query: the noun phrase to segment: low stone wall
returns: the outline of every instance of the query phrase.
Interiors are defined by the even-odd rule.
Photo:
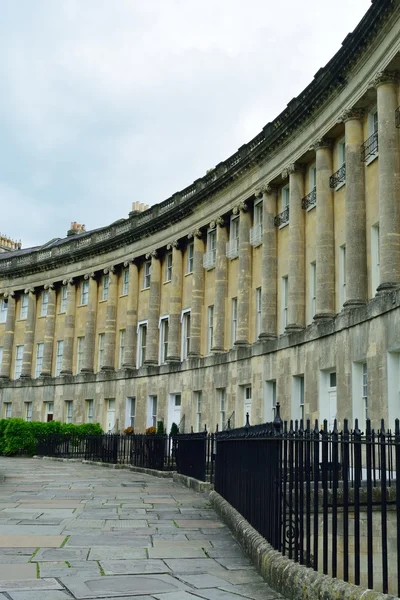
[[[215,491],[211,491],[209,497],[213,507],[232,532],[262,576],[269,585],[290,600],[389,600],[393,600],[397,597],[365,589],[319,573],[296,563],[275,550],[232,506]]]

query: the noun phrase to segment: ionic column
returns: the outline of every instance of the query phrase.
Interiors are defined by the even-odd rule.
[[[256,191],[256,197],[263,197],[263,234],[262,265],[261,318],[261,331],[259,338],[263,340],[268,340],[275,339],[277,334],[277,233],[274,221],[276,214],[277,187],[272,185],[267,185]]]
[[[194,242],[193,273],[192,286],[191,316],[190,337],[190,349],[189,356],[195,357],[201,355],[201,331],[202,319],[203,297],[203,290],[204,274],[203,263],[204,245],[201,239],[201,231],[197,230],[188,235],[193,238]]]
[[[300,165],[292,164],[288,166],[290,198],[289,196],[289,248],[288,271],[288,323],[286,329],[288,333],[297,331],[303,329],[305,325],[305,215],[301,205],[301,201],[304,195],[304,168]]]
[[[75,319],[76,297],[76,288],[74,280],[71,278],[62,281],[63,285],[67,285],[67,298],[66,313],[64,323],[64,340],[63,357],[61,375],[68,375],[72,374],[74,341],[75,331]]]
[[[1,366],[0,377],[2,379],[9,379],[11,372],[11,366],[15,326],[15,299],[14,292],[6,292],[3,297],[8,299],[7,310],[7,315],[5,328],[5,332],[3,340],[3,357]]]
[[[84,275],[85,280],[89,281],[88,302],[86,316],[85,338],[84,347],[83,366],[80,372],[87,373],[94,373],[94,357],[95,343],[96,323],[97,305],[98,295],[97,282],[95,278],[95,273],[89,273]]]
[[[374,82],[377,89],[378,131],[379,157],[378,161],[379,177],[379,225],[380,247],[380,284],[377,290],[383,292],[398,286],[400,281],[400,167],[398,130],[395,125],[395,112],[398,106],[397,95],[398,72],[390,71],[385,71],[377,74]]]
[[[32,357],[34,337],[36,314],[36,298],[35,291],[32,287],[25,290],[25,294],[28,294],[28,312],[25,326],[24,345],[21,378],[27,378],[31,377],[32,367]]]
[[[345,274],[346,280],[346,300],[344,307],[354,307],[365,304],[367,297],[367,280],[366,231],[365,183],[364,174],[364,164],[361,159],[361,148],[363,141],[363,122],[364,110],[347,110],[342,117],[345,123],[346,159],[346,187],[345,191],[346,209],[346,270]]]
[[[182,274],[183,270],[182,257],[182,253],[178,246],[178,242],[175,241],[167,246],[168,251],[172,249],[172,274],[170,287],[169,308],[169,324],[168,353],[167,362],[180,362],[180,319],[182,307]]]
[[[116,334],[117,301],[118,291],[118,278],[115,272],[114,266],[104,269],[104,274],[109,275],[109,286],[106,313],[105,329],[104,360],[104,365],[101,366],[101,370],[109,371],[115,369],[115,356]]]
[[[237,339],[234,346],[249,344],[249,320],[250,304],[251,282],[251,249],[250,240],[251,216],[247,209],[247,205],[243,202],[233,209],[234,214],[240,210],[239,225],[239,264],[238,287],[238,312]]]
[[[158,359],[159,321],[160,307],[161,287],[161,264],[156,251],[151,252],[153,253],[145,255],[147,260],[151,258],[151,275],[150,284],[149,313],[147,328],[147,340],[145,365],[158,365]]]
[[[316,154],[316,312],[313,316],[315,320],[332,319],[335,314],[335,263],[333,195],[330,185],[330,177],[332,173],[332,141],[329,137],[317,141],[314,147]]]
[[[56,291],[55,293],[54,284],[45,284],[44,289],[48,291],[48,304],[45,324],[44,343],[43,355],[42,370],[40,374],[41,377],[51,376],[54,343],[55,321]]]
[[[133,259],[124,263],[124,267],[129,267],[129,283],[127,303],[127,314],[125,340],[125,361],[122,366],[129,369],[133,369],[136,363],[137,322],[138,298],[139,279],[137,263],[136,265]]]
[[[226,246],[228,239],[228,232],[222,217],[216,218],[216,256],[215,279],[214,313],[213,322],[213,346],[211,349],[212,353],[225,352],[225,311],[227,292],[227,267]]]

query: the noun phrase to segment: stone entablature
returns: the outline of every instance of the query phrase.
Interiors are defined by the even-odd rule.
[[[400,10],[396,1],[386,0],[382,2],[374,2],[356,29],[345,38],[340,49],[328,63],[316,73],[312,82],[299,96],[290,101],[285,110],[248,143],[243,145],[237,152],[183,190],[174,194],[166,200],[142,212],[133,212],[128,219],[124,219],[104,228],[76,235],[71,239],[58,240],[48,247],[36,249],[22,254],[17,251],[12,256],[0,257],[0,275],[25,275],[55,268],[62,264],[93,257],[127,245],[160,230],[167,224],[173,224],[191,216],[196,207],[257,167],[261,167],[268,159],[275,158],[284,147],[301,131],[337,97],[348,83],[346,77],[357,63],[361,62],[368,49],[372,46],[387,21],[398,18]],[[334,107],[335,118],[339,120],[338,111],[348,110],[348,106]],[[375,74],[374,86],[388,79]],[[245,196],[252,196],[254,189],[248,189]],[[383,56],[386,61],[388,53],[384,51]]]

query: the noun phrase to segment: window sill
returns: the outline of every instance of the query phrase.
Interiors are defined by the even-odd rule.
[[[27,317],[21,317],[23,318],[19,317],[21,318],[17,319],[19,321],[23,321],[27,320]]]
[[[59,311],[58,314],[66,314],[66,310],[61,310],[63,311]]]
[[[145,287],[141,289],[142,292],[150,289],[150,286],[146,287]]]
[[[101,299],[100,301],[99,299],[99,304],[102,303],[108,302],[106,301],[109,299]]]
[[[366,160],[366,166],[370,165],[373,162],[379,157],[379,152],[377,152],[377,153],[373,155]]]
[[[81,304],[76,307],[78,308],[85,307],[89,305],[87,304]]]
[[[163,282],[163,286],[164,285],[171,283],[172,280],[170,279],[171,280],[167,280]]]
[[[289,225],[289,221],[283,224],[278,227],[279,230],[283,229]]]
[[[44,319],[48,316],[46,315],[40,315],[39,314],[38,319]]]
[[[119,296],[120,298],[128,296],[128,293],[123,293]]]

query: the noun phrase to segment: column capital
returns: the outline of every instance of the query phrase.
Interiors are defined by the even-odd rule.
[[[104,268],[103,272],[105,275],[110,274],[111,274],[115,273],[116,269],[115,266],[112,265],[109,267]]]
[[[247,211],[248,206],[247,205],[245,202],[240,202],[240,203],[233,207],[232,212],[235,215],[240,214],[238,213],[243,212]]]
[[[383,84],[394,83],[398,83],[399,79],[400,72],[396,70],[387,70],[376,73],[372,83],[373,87],[378,87]]]
[[[172,250],[173,248],[177,248],[179,247],[179,243],[178,240],[175,240],[167,244],[167,250]]]
[[[137,257],[133,257],[129,259],[125,261],[124,260],[123,266],[126,268],[130,266],[128,265],[135,263],[136,260],[137,262]]]
[[[349,108],[344,111],[341,116],[341,121],[345,123],[346,121],[353,120],[362,120],[364,117],[365,113],[365,109],[361,108]]]
[[[304,172],[305,169],[303,164],[297,163],[291,163],[282,171],[282,175],[281,175],[283,179],[287,179],[288,178],[290,174],[297,172]]]
[[[73,278],[67,278],[62,281],[62,285],[67,285],[67,284],[71,285],[75,285],[75,282]]]
[[[276,195],[278,190],[278,186],[275,184],[269,183],[265,185],[263,185],[256,191],[258,191],[263,195]]]
[[[90,272],[92,273],[88,273],[84,275],[84,280],[95,279],[96,276],[94,272]]]
[[[333,139],[329,137],[324,137],[317,139],[312,146],[312,149],[315,151],[322,148],[332,148],[333,146]]]
[[[55,288],[55,284],[53,283],[48,283],[44,285],[44,289],[47,291],[48,290],[54,290]]]
[[[188,239],[194,239],[195,237],[200,238],[202,237],[202,233],[200,229],[196,229],[191,232],[189,232],[188,237]]]
[[[26,288],[24,291],[25,294],[34,294],[35,292],[35,288]]]
[[[15,296],[15,292],[13,291],[9,291],[11,292],[4,292],[3,297],[6,299],[10,297],[13,298]]]
[[[158,258],[158,253],[156,249],[155,249],[145,255],[146,260],[148,260],[154,258]]]

